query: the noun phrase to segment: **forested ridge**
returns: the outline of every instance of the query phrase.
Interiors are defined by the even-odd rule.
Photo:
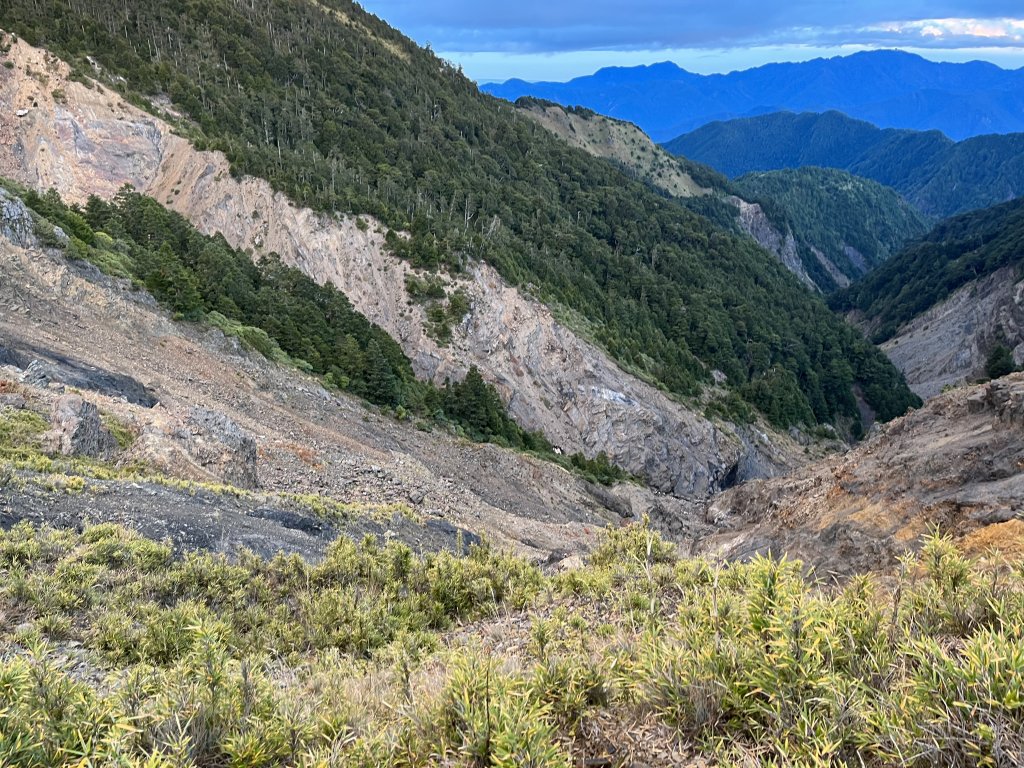
[[[230,0],[142,0],[125,5],[90,0],[8,0],[0,11],[0,26],[71,61],[84,75],[97,76],[88,55],[102,67],[100,77],[133,99],[166,94],[193,122],[180,126],[199,147],[223,150],[237,172],[263,176],[298,202],[322,210],[369,213],[413,234],[408,243],[393,237],[394,249],[420,266],[459,269],[469,259],[485,259],[508,279],[552,304],[565,306],[584,318],[593,338],[626,368],[681,396],[697,395],[715,368],[724,372],[734,390],[779,425],[859,418],[852,390],[856,383],[883,419],[900,414],[916,400],[886,358],[833,315],[765,252],[664,198],[605,163],[571,149],[507,105],[483,95],[458,71],[349,2],[234,2]]]
[[[1003,202],[1024,192],[1024,134],[982,135],[956,143],[938,131],[883,129],[834,111],[819,114],[782,112],[709,124],[664,144],[669,151],[709,165],[730,176],[739,176],[750,172],[816,166],[842,169],[894,188],[927,216],[944,217]]]
[[[1008,266],[1016,266],[1019,275],[1024,268],[1024,198],[958,216],[940,223],[926,236],[914,242],[879,268],[832,298],[833,306],[840,311],[860,310],[875,330],[874,338],[879,343],[895,336],[901,326],[942,301],[958,289]]]
[[[837,288],[834,280],[810,251],[812,246],[823,252],[847,278],[855,279],[877,267],[900,249],[907,241],[925,234],[929,228],[927,220],[893,190],[875,182],[837,169],[806,167],[747,174],[734,181],[735,187],[749,199],[758,201],[769,216],[785,222],[794,233],[801,247],[801,256],[805,266],[817,285],[827,290]]]

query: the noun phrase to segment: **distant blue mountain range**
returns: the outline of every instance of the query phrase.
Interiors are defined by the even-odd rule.
[[[783,112],[711,123],[664,144],[670,152],[710,166],[732,177],[752,172],[815,166],[841,169],[892,187],[925,213],[939,218],[1009,200],[1024,194],[1024,133],[976,136],[956,143],[937,130],[882,129],[832,110],[823,114]]]
[[[956,140],[984,134],[1024,132],[1024,70],[1005,70],[989,62],[937,63],[902,51],[875,51],[798,63],[779,63],[722,75],[697,75],[668,62],[632,68],[609,68],[563,83],[514,80],[483,85],[481,90],[511,101],[529,95],[571,106],[583,106],[603,114],[635,123],[657,141],[667,141],[712,121],[756,116],[778,111],[813,112],[836,110],[879,126],[920,130],[937,129]]]

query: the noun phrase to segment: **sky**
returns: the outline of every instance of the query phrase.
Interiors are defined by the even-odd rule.
[[[702,73],[727,72],[777,61],[798,61],[880,48],[901,48],[940,61],[988,60],[1006,68],[1024,67],[1024,0],[499,0],[359,0],[365,8],[446,59],[462,66],[468,76],[481,82],[519,78],[527,80],[564,80],[591,73],[604,66],[631,66],[670,60],[689,70]]]

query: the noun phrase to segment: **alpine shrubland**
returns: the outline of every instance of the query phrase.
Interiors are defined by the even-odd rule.
[[[483,545],[464,555],[416,555],[400,544],[340,540],[317,565],[284,555],[268,562],[242,552],[234,560],[197,552],[175,560],[168,547],[108,524],[75,532],[19,526],[0,534],[0,597],[6,648],[0,661],[0,761],[15,766],[444,765],[536,766],[617,765],[631,755],[687,755],[721,765],[1011,766],[1024,756],[1024,569],[997,558],[970,561],[947,539],[933,535],[889,577],[860,576],[842,585],[819,583],[796,562],[763,558],[733,565],[683,557],[642,523],[608,532],[583,569],[554,575]],[[636,744],[615,723],[652,722],[655,738]]]

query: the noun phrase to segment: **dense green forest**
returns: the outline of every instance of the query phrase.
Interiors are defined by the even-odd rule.
[[[1024,198],[959,216],[941,223],[925,237],[913,243],[869,275],[833,297],[833,306],[840,311],[859,309],[875,329],[874,338],[879,342],[892,338],[903,324],[940,302],[962,286],[1008,266],[1024,269]]]
[[[539,98],[521,97],[514,105],[564,140],[618,166],[632,178],[639,179],[726,230],[746,235],[736,198],[758,203],[772,227],[781,233],[793,233],[804,269],[818,288],[827,294],[870,271],[913,237],[923,234],[930,228],[922,215],[891,188],[841,170],[811,167],[747,174],[734,181],[710,167],[651,144],[636,126],[601,115],[583,107],[566,107]],[[707,192],[693,195],[685,177]],[[830,264],[823,263],[816,251],[827,257]]]
[[[711,123],[665,144],[669,151],[709,165],[730,176],[740,176],[749,172],[809,166],[840,168],[892,187],[928,216],[944,217],[1010,200],[1024,192],[1024,134],[979,136],[956,143],[938,131],[883,129],[832,110],[823,114],[781,112],[749,118]]]
[[[147,290],[180,319],[207,322],[272,360],[293,365],[321,376],[326,385],[356,394],[401,416],[414,416],[457,429],[471,439],[535,452],[576,471],[591,481],[605,483],[627,479],[629,475],[611,464],[603,453],[590,460],[582,455],[557,456],[544,436],[521,429],[509,416],[496,390],[472,366],[464,379],[439,388],[415,378],[410,363],[396,342],[352,307],[345,295],[329,284],[323,286],[273,256],[254,264],[246,253],[231,248],[221,236],[204,236],[181,216],[125,186],[109,203],[93,195],[85,207],[67,206],[53,190],[41,196],[7,182],[2,186],[20,197],[38,214],[37,231],[45,244],[64,249],[69,258],[87,260],[111,275],[124,278]]]
[[[786,220],[801,247],[801,258],[816,284],[827,291],[839,287],[809,249],[818,248],[848,278],[855,279],[872,270],[899,250],[907,242],[928,232],[929,225],[922,215],[891,189],[875,182],[835,169],[806,167],[802,168],[746,174],[733,183],[747,199],[757,200],[771,217]],[[855,249],[855,255],[848,252],[847,247]]]
[[[697,395],[716,369],[725,372],[732,387],[778,425],[841,419],[859,421],[852,388],[857,384],[882,419],[900,414],[917,400],[885,357],[831,313],[765,252],[629,179],[612,166],[570,148],[505,103],[484,95],[460,72],[346,0],[291,2],[208,0],[144,0],[122,4],[96,0],[7,0],[0,9],[0,26],[71,61],[84,76],[97,74],[85,57],[94,56],[109,84],[142,104],[147,96],[166,94],[193,121],[180,127],[200,147],[223,150],[237,172],[263,176],[298,202],[318,209],[369,213],[413,234],[409,242],[393,239],[395,249],[420,266],[458,269],[469,259],[483,259],[546,302],[566,307],[583,317],[592,337],[626,368],[681,396]]]

